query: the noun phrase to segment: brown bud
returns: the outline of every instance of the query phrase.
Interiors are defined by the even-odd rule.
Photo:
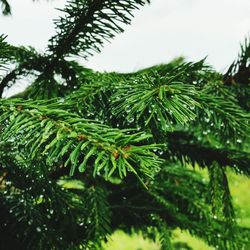
[[[113,155],[116,161],[119,157],[119,153],[116,149],[113,153]]]
[[[23,106],[22,105],[18,105],[17,108],[18,112],[19,111],[23,110]]]
[[[131,145],[128,145],[122,148],[124,151],[129,151],[131,149]]]
[[[81,134],[77,136],[77,139],[80,141],[82,141],[86,139],[86,136]]]
[[[48,118],[46,117],[48,116],[42,115],[38,118],[41,120],[44,120]]]

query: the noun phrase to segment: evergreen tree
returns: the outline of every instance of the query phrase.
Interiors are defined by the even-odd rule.
[[[180,57],[167,64],[156,66],[128,74],[114,73],[101,73],[84,67],[74,60],[74,56],[88,57],[101,48],[104,41],[109,40],[123,30],[121,25],[130,23],[133,11],[150,1],[143,0],[68,0],[63,16],[56,21],[56,34],[49,41],[46,52],[42,54],[30,47],[16,47],[7,43],[4,34],[0,39],[1,94],[23,78],[31,84],[25,91],[15,96],[0,99],[0,212],[0,249],[99,249],[101,242],[117,229],[129,230],[140,230],[153,240],[159,234],[163,249],[171,249],[171,231],[178,227],[187,231],[219,249],[243,249],[249,247],[249,229],[237,225],[225,169],[230,168],[237,173],[249,176],[250,172],[249,114],[250,104],[250,44],[248,40],[242,45],[240,55],[225,75],[215,71],[203,60],[196,62],[186,62]],[[197,172],[195,168],[207,168],[209,173],[208,182]],[[4,14],[10,13],[10,7],[6,0],[1,0]]]

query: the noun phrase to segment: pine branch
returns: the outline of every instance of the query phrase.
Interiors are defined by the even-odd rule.
[[[144,75],[146,74],[150,76],[155,77],[155,75],[159,75],[162,77],[174,77],[175,81],[180,82],[191,84],[198,87],[202,87],[212,80],[214,81],[221,79],[221,76],[210,67],[206,63],[205,59],[195,62],[187,62],[182,58],[177,58],[173,60],[166,64],[158,65],[143,69],[133,73],[122,74],[126,79],[137,76]]]
[[[43,57],[37,53],[35,49],[31,47],[16,47],[9,44],[5,41],[6,36],[0,36],[0,67],[3,62],[5,65],[5,71],[7,71],[9,65],[15,65],[14,69],[1,78],[0,87],[0,96],[1,96],[5,87],[10,88],[15,82],[18,78],[26,76],[28,74],[34,74],[34,71],[42,71],[44,62],[45,61]]]
[[[242,108],[248,112],[250,112],[250,86],[247,86],[240,84],[236,85],[232,85],[232,91],[230,92],[234,92],[236,96],[237,101]]]
[[[223,97],[215,95],[210,93],[210,88],[204,88],[200,93],[200,94],[196,100],[202,104],[204,114],[203,113],[197,117],[201,117],[200,121],[205,125],[206,123],[208,126],[208,131],[214,129],[224,137],[232,136],[235,141],[237,140],[239,135],[249,137],[250,129],[249,121],[250,117],[249,113],[248,113],[233,101],[228,98],[227,99]]]
[[[7,36],[1,35],[0,36],[0,50],[1,52],[0,56],[1,60],[4,58],[8,57],[10,47],[8,43],[5,41],[6,37]]]
[[[226,173],[225,175],[225,170],[220,167],[217,163],[215,163],[209,168],[210,186],[210,191],[212,206],[212,211],[214,215],[215,216],[224,220],[230,224],[232,224],[231,225],[235,223],[235,214],[232,202],[232,199],[229,188]]]
[[[236,171],[236,173],[241,173],[246,175],[250,175],[250,170],[248,167],[250,163],[249,153],[235,149],[231,149],[223,147],[220,148],[212,146],[208,144],[204,144],[200,141],[193,135],[187,132],[178,132],[168,133],[167,139],[168,143],[169,156],[173,159],[175,157],[185,164],[189,163],[195,166],[195,163],[198,163],[200,167],[212,166],[214,162],[218,162],[219,166],[226,167],[226,166],[230,167]]]
[[[107,199],[108,197],[107,190],[99,185],[97,186],[93,186],[85,190],[84,194],[85,198],[84,199],[89,202],[85,203],[84,209],[89,212],[88,216],[84,219],[84,223],[88,228],[88,232],[87,239],[93,242],[95,242],[95,244],[99,245],[101,241],[109,236],[111,232],[111,218],[109,206]]]
[[[223,250],[242,249],[249,244],[249,229],[237,227],[225,170],[228,166],[243,174],[250,175],[249,142],[250,127],[248,110],[249,54],[249,41],[245,42],[238,60],[233,63],[225,77],[208,67],[203,60],[193,63],[179,58],[165,65],[160,65],[128,74],[93,72],[66,57],[81,55],[85,58],[101,49],[103,43],[123,31],[123,25],[131,22],[133,11],[146,4],[148,0],[69,0],[64,10],[64,16],[56,21],[57,34],[50,39],[47,53],[41,55],[31,48],[10,46],[0,35],[0,59],[1,75],[0,93],[18,80],[31,74],[36,78],[24,93],[18,95],[24,99],[0,99],[0,212],[0,234],[5,240],[9,249],[94,249],[102,239],[118,228],[129,231],[133,228],[145,231],[150,226],[158,229],[164,249],[171,249],[169,230],[179,227]],[[198,173],[182,167],[181,163],[208,167],[210,174],[209,186]],[[9,6],[6,0],[0,0],[8,11]],[[8,71],[9,65],[14,65],[14,70]],[[0,248],[7,248],[0,241]],[[164,145],[156,144],[163,141]]]
[[[85,115],[90,118],[105,122],[106,123],[109,119],[112,114],[110,108],[111,110],[111,96],[114,92],[117,82],[120,82],[120,78],[115,75],[106,73],[95,73],[87,72],[87,77],[83,76],[83,83],[79,88],[79,89],[75,91],[65,98],[64,104],[62,104],[65,109]],[[90,76],[89,78],[88,73]]]
[[[5,40],[6,37],[0,35],[0,67],[3,62],[5,65],[5,71],[7,71],[7,64],[15,65],[15,68],[2,77],[0,84],[0,94],[2,95],[4,88],[9,88],[19,79],[25,76],[29,75],[33,75],[37,78],[32,84],[32,86],[25,93],[25,98],[30,98],[55,97],[52,92],[56,92],[56,96],[64,96],[68,91],[72,91],[73,89],[78,87],[79,83],[77,81],[78,75],[81,75],[84,68],[80,66],[76,63],[64,60],[60,60],[53,68],[52,72],[47,73],[47,66],[51,64],[51,59],[46,55],[42,55],[37,52],[34,48],[30,47],[16,47],[8,44]],[[53,81],[55,75],[60,75],[65,82],[64,84]],[[47,95],[43,91],[45,86],[51,89]],[[43,88],[42,82],[50,82],[50,84],[45,84]],[[51,90],[54,88],[56,91]],[[39,72],[40,76],[37,76]],[[38,91],[41,94],[37,94]]]
[[[204,240],[209,244],[214,246],[218,245],[221,249],[241,249],[249,239],[247,235],[247,230],[231,225],[230,228],[228,222],[224,222],[211,215],[209,211],[210,200],[208,198],[209,191],[207,186],[195,172],[176,166],[166,164],[156,176],[156,178],[149,183],[149,189],[142,192],[141,188],[134,182],[134,179],[126,178],[118,190],[116,185],[113,187],[110,199],[110,204],[113,217],[115,228],[122,224],[124,228],[128,228],[135,227],[140,230],[148,226],[155,225],[155,218],[161,218],[163,227],[165,222],[172,229],[177,226],[184,230],[188,230],[193,235],[195,235]]]
[[[14,96],[11,98],[20,97],[26,99],[30,98],[35,99],[46,99],[58,97],[64,97],[71,93],[80,86],[80,83],[83,84],[87,81],[86,73],[92,75],[92,71],[81,66],[76,63],[64,60],[61,60],[55,67],[51,74],[44,74],[46,68],[50,61],[48,57],[40,56],[31,60],[28,63],[24,62],[19,64],[16,69],[15,69],[5,76],[2,81],[2,86],[11,86],[10,81],[14,82],[21,76],[34,74],[36,78],[31,84],[25,91]],[[38,71],[40,74],[36,75]]]
[[[173,247],[171,243],[170,232],[168,227],[165,221],[164,221],[157,215],[153,215],[153,220],[154,220],[158,230],[158,232],[160,235],[159,239],[161,244],[161,250],[173,250]]]
[[[233,62],[224,76],[224,81],[226,85],[229,85],[237,83],[246,85],[250,83],[250,38],[246,38],[243,44],[241,44],[241,50],[238,56],[238,59]]]
[[[4,167],[7,172],[4,190],[0,190],[1,208],[1,212],[3,216],[0,220],[0,233],[5,236],[5,243],[9,246],[13,245],[13,249],[35,249],[53,249],[57,246],[63,249],[71,245],[75,237],[79,237],[80,241],[84,242],[86,235],[86,230],[78,224],[79,217],[84,217],[90,212],[83,209],[84,200],[81,195],[74,193],[62,188],[53,180],[48,177],[47,173],[47,169],[42,166],[41,162],[33,162],[32,165],[27,164],[26,160],[19,155],[18,159],[10,152],[7,160],[12,163]]]
[[[154,126],[163,131],[172,130],[174,125],[179,124],[184,125],[195,119],[196,115],[194,111],[196,107],[201,105],[193,99],[197,93],[193,86],[179,82],[175,82],[174,77],[161,77],[158,75],[152,77],[145,75],[127,81],[121,82],[116,87],[117,91],[112,97],[112,107],[114,114],[119,117],[126,116],[128,122],[136,120],[142,126]]]
[[[228,224],[221,221],[216,218],[202,217],[202,224],[200,219],[196,212],[190,216],[185,213],[180,212],[172,205],[167,201],[163,195],[160,195],[156,192],[151,192],[152,198],[158,203],[157,207],[161,206],[166,209],[165,213],[161,213],[162,219],[169,222],[170,218],[174,225],[178,226],[180,229],[187,230],[191,235],[195,235],[207,242],[208,244],[213,246],[217,246],[222,249],[242,249],[243,246],[247,244],[247,242],[243,236],[242,232],[239,232],[239,227],[228,227]],[[172,214],[169,217],[169,214],[166,217],[166,212]],[[246,228],[244,234],[247,234],[247,230]],[[207,229],[204,231],[204,227]]]
[[[56,21],[57,35],[51,38],[50,41],[49,48],[52,53],[56,61],[64,56],[72,54],[77,55],[80,53],[85,57],[92,54],[91,51],[100,51],[100,47],[103,43],[103,41],[112,39],[115,33],[122,32],[121,24],[129,24],[131,20],[132,11],[142,5],[144,5],[150,1],[144,0],[131,0],[127,1],[121,0],[114,1],[108,0],[89,0],[85,1],[71,0],[63,11],[67,14]]]
[[[17,62],[21,62],[30,60],[36,58],[40,56],[38,52],[32,47],[30,46],[26,47],[22,46],[19,47],[11,45],[6,42],[6,37],[8,37],[4,35],[0,35],[0,59],[10,63]]]
[[[122,178],[126,175],[128,171],[138,175],[142,174],[151,177],[161,161],[151,150],[159,149],[159,145],[152,144],[150,145],[138,145],[143,141],[147,140],[150,136],[142,133],[127,134],[128,130],[123,130],[111,129],[106,126],[90,120],[83,119],[78,116],[59,109],[50,109],[49,105],[45,103],[39,103],[26,102],[12,99],[11,101],[5,100],[1,100],[1,110],[5,112],[1,116],[1,122],[5,127],[2,132],[2,138],[5,140],[16,140],[19,145],[24,145],[29,154],[30,159],[40,158],[46,155],[49,166],[54,163],[63,161],[63,166],[71,165],[70,175],[74,174],[76,167],[80,172],[84,172],[89,164],[94,166],[93,172],[94,176],[102,173],[107,179],[114,173]]]
[[[80,87],[80,89],[68,97],[64,107],[70,110],[79,110],[76,112],[85,112],[92,115],[106,122],[111,122],[112,126],[117,124],[123,127],[136,126],[145,128],[147,127],[154,131],[164,132],[175,129],[176,124],[184,126],[196,124],[201,127],[204,133],[215,133],[225,140],[225,135],[229,136],[233,136],[235,141],[238,140],[239,135],[248,137],[250,131],[249,120],[249,114],[237,104],[236,96],[232,96],[226,100],[229,90],[222,85],[220,81],[215,84],[208,83],[201,89],[193,84],[192,85],[174,81],[175,77],[181,77],[182,72],[177,76],[172,75],[162,76],[155,72],[153,73],[127,77],[127,76],[112,73],[108,74],[97,73],[92,75],[90,80]],[[120,123],[121,119],[124,122]]]

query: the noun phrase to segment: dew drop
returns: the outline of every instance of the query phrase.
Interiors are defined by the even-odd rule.
[[[240,144],[241,142],[242,144],[242,140],[241,139],[237,139],[236,142]]]

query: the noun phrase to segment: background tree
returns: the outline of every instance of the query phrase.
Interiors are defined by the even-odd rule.
[[[55,22],[57,32],[49,41],[47,50],[43,55],[30,47],[16,47],[8,44],[2,34],[0,42],[1,93],[21,79],[26,79],[30,84],[26,91],[10,98],[0,100],[0,118],[1,140],[0,145],[1,207],[0,229],[2,249],[94,249],[116,229],[131,230],[141,230],[150,238],[161,237],[162,249],[171,249],[171,231],[178,226],[219,249],[242,249],[249,244],[249,229],[237,226],[225,169],[229,167],[239,174],[250,175],[249,120],[249,60],[250,44],[248,40],[241,46],[241,53],[225,75],[216,72],[202,60],[197,62],[186,62],[180,57],[165,65],[160,65],[129,74],[101,73],[83,67],[74,60],[74,56],[88,57],[95,51],[99,52],[103,42],[110,39],[123,30],[121,25],[130,23],[133,11],[149,2],[145,0],[84,0],[70,0],[65,7],[63,16]],[[208,169],[210,180],[207,184],[190,166]],[[8,3],[2,0],[5,14],[11,12]]]

